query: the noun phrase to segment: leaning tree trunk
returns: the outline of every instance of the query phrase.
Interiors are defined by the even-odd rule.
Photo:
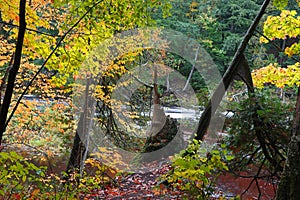
[[[221,101],[225,93],[225,92],[234,78],[241,65],[241,60],[242,62],[244,57],[243,55],[245,50],[248,43],[252,37],[254,32],[262,17],[270,1],[271,0],[265,0],[258,14],[249,28],[237,50],[230,65],[226,71],[224,76],[223,78],[223,82],[219,84],[217,88],[214,92],[200,119],[196,133],[197,133],[195,139],[200,140],[202,140],[209,126],[210,122],[210,120],[215,113],[217,108]],[[212,103],[214,104],[212,107]]]
[[[279,200],[299,200],[300,198],[300,87],[298,87],[297,101],[296,102],[295,116],[293,121],[292,134],[288,149],[287,158],[284,168],[277,191],[276,199]]]

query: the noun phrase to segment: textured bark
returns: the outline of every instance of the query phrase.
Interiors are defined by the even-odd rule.
[[[19,28],[17,41],[15,53],[12,67],[9,71],[7,86],[5,91],[5,95],[3,100],[3,104],[1,105],[0,116],[0,146],[1,144],[3,135],[5,131],[8,112],[9,107],[10,107],[12,95],[13,93],[15,81],[20,65],[22,55],[22,51],[24,38],[26,27],[26,21],[25,17],[26,13],[25,6],[26,8],[26,0],[20,0],[19,9]]]
[[[240,64],[243,58],[243,54],[249,41],[253,35],[255,30],[261,19],[267,7],[270,2],[270,0],[265,0],[258,14],[249,28],[237,50],[230,65],[227,70],[223,78],[223,82],[219,84],[217,88],[214,92],[204,112],[203,112],[199,121],[198,129],[197,130],[195,139],[200,140],[202,140],[206,132],[209,125],[210,121],[211,118],[214,114],[224,95],[227,89],[234,78],[240,66]]]
[[[247,61],[247,60],[244,55],[243,55],[241,59],[239,68],[237,73],[235,77],[234,76],[234,80],[242,81],[246,84],[248,92],[249,93],[254,93],[254,87],[252,78],[251,73],[250,67]]]
[[[161,106],[161,99],[160,101],[161,96],[159,93],[158,89],[157,80],[157,67],[155,67],[154,75],[153,94],[153,114],[151,124],[151,129],[148,134],[150,137],[156,134],[163,128],[166,121],[166,118],[165,113],[162,107]]]
[[[297,99],[296,103],[295,116],[293,121],[292,134],[291,140],[289,144],[288,153],[286,162],[277,191],[276,199],[279,200],[299,200],[300,198],[300,87],[298,87],[298,92]]]

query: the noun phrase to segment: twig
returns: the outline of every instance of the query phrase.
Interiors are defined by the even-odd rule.
[[[276,48],[279,52],[283,52],[282,48],[281,48],[273,42],[272,41],[271,39],[270,39],[262,33],[260,31],[256,30],[254,31],[256,32],[260,35],[267,40],[268,40],[269,43]],[[300,60],[296,59],[295,57],[291,56],[290,58],[297,62],[300,62]]]
[[[61,37],[63,36],[51,34],[37,30],[29,28],[26,27],[26,30],[38,33],[44,35],[54,37]],[[17,25],[10,23],[2,21],[1,23],[0,21],[0,24],[4,24],[4,25],[12,27],[16,27],[19,28],[19,25]]]
[[[255,180],[256,184],[259,194],[258,199],[260,199],[261,195],[261,190],[260,192],[259,184],[257,180],[258,178],[259,180],[259,175],[266,160],[266,157],[262,162],[260,166],[256,175],[251,178],[253,178],[246,189],[245,189],[241,195],[241,197],[249,190]]]

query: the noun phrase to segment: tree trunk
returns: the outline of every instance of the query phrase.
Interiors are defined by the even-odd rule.
[[[80,116],[76,133],[74,140],[72,149],[67,168],[67,173],[70,173],[74,171],[78,171],[82,172],[82,171],[87,154],[89,143],[89,135],[91,130],[91,126],[92,126],[95,109],[95,102],[94,98],[93,98],[90,90],[90,86],[92,83],[92,78],[89,76],[87,76],[87,80],[86,84],[85,93],[83,99],[84,100],[83,111]]]
[[[12,67],[9,72],[7,86],[5,91],[5,95],[3,100],[3,104],[1,105],[0,116],[0,144],[1,146],[2,139],[6,128],[6,124],[8,112],[9,107],[10,107],[12,95],[13,94],[15,81],[20,66],[22,54],[23,43],[26,27],[26,21],[25,17],[26,13],[25,7],[26,9],[26,0],[20,0],[19,9],[19,29],[16,47],[13,64]]]
[[[151,137],[156,134],[163,128],[166,121],[166,118],[165,113],[161,105],[161,99],[160,101],[161,96],[159,93],[158,89],[157,80],[157,66],[155,66],[154,75],[153,94],[153,114],[151,124],[151,129],[148,134]]]
[[[210,120],[215,113],[215,112],[223,97],[226,91],[236,74],[239,68],[241,61],[243,58],[243,54],[249,41],[253,35],[253,34],[263,15],[270,1],[271,0],[265,0],[258,14],[249,28],[237,50],[230,65],[225,73],[224,77],[223,78],[223,82],[219,84],[217,88],[214,92],[209,102],[201,116],[196,133],[197,133],[195,139],[200,140],[202,140],[209,126],[210,122]]]
[[[276,198],[276,200],[299,200],[300,198],[300,87],[298,87],[298,91],[296,104],[295,115],[293,122],[292,133],[291,139],[289,144],[287,158],[277,191]]]
[[[200,45],[199,45],[196,51],[194,62],[194,65],[192,67],[187,80],[185,85],[183,89],[181,90],[185,91],[186,91],[186,90],[188,87],[190,81],[192,77],[193,73],[195,70],[195,66],[197,61],[199,49],[200,47]]]
[[[84,144],[81,141],[80,137],[78,133],[78,131],[77,130],[75,136],[72,149],[68,163],[66,171],[69,174],[76,170],[79,171],[79,169],[81,165],[81,161],[84,154],[85,148]]]

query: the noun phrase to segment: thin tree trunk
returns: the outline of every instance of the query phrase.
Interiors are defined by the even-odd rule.
[[[20,66],[22,54],[23,43],[25,34],[26,26],[26,21],[25,17],[26,13],[26,0],[20,0],[19,9],[19,28],[17,42],[16,47],[13,64],[12,67],[9,72],[7,86],[5,91],[5,95],[3,100],[3,104],[1,105],[0,116],[0,146],[2,141],[2,140],[6,127],[6,123],[8,112],[9,107],[10,107],[12,96],[14,89],[15,80]]]
[[[267,7],[270,2],[270,0],[265,0],[258,14],[249,28],[237,50],[230,65],[227,70],[223,78],[223,82],[220,83],[217,88],[214,92],[209,102],[201,116],[198,126],[195,139],[200,140],[202,140],[209,126],[211,117],[213,116],[225,93],[225,92],[229,86],[237,72],[239,68],[241,61],[243,57],[243,54],[249,41],[253,35],[253,34],[263,15]]]
[[[92,128],[94,120],[93,118],[95,113],[96,103],[96,102],[93,97],[89,96],[88,97],[88,108],[86,108],[86,113],[84,121],[85,122],[84,127],[84,133],[85,139],[82,141],[84,141],[85,151],[84,150],[80,169],[80,174],[81,176],[85,166],[85,160],[87,159],[89,151],[90,145],[90,135]]]
[[[201,45],[199,45],[196,51],[194,62],[194,63],[190,72],[188,78],[184,87],[183,90],[184,92],[186,90],[192,77],[192,75],[195,69],[196,63],[198,58],[198,54],[200,46]]]
[[[276,200],[299,200],[300,198],[300,87],[298,87],[297,101],[296,102],[295,116],[293,121],[292,134],[288,149],[287,158],[284,168],[277,191],[276,198]]]

